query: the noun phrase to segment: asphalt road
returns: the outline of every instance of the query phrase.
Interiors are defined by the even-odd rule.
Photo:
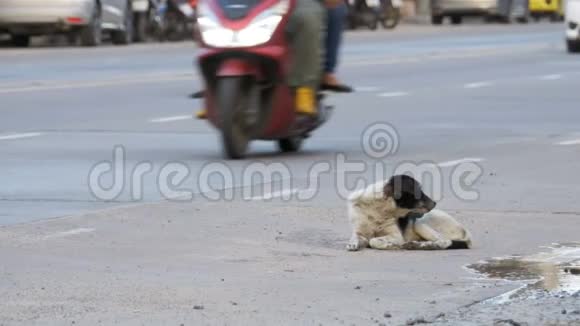
[[[580,57],[565,53],[561,24],[466,26],[457,27],[404,26],[391,33],[356,32],[348,34],[340,70],[341,78],[357,86],[357,93],[328,98],[336,106],[333,118],[309,139],[301,154],[279,155],[271,142],[255,143],[248,161],[223,162],[217,133],[204,123],[190,117],[202,105],[187,96],[201,84],[191,64],[197,49],[191,44],[151,44],[126,47],[0,49],[0,222],[1,292],[6,299],[0,306],[0,324],[122,323],[235,324],[253,322],[261,324],[369,324],[389,310],[394,318],[384,321],[396,324],[418,315],[437,315],[501,293],[515,286],[498,282],[484,287],[460,266],[491,256],[534,253],[547,244],[578,240],[580,181],[578,170],[580,138]],[[346,176],[346,190],[353,189],[356,178],[370,184],[378,178],[373,169],[379,161],[390,173],[405,163],[423,167],[427,163],[441,175],[442,183],[426,180],[428,190],[440,193],[440,207],[455,213],[476,235],[476,250],[458,253],[386,253],[366,252],[348,255],[342,250],[349,233],[340,183],[345,170],[337,164],[338,155],[367,164],[365,170]],[[123,181],[119,196],[102,200],[89,185],[91,172],[100,163],[112,160],[116,145],[125,152]],[[364,152],[365,131],[378,121],[390,123],[394,149],[378,160]],[[285,164],[289,177],[263,192],[262,180],[242,178],[243,172],[255,162]],[[307,176],[312,166],[329,163],[332,171],[321,176],[312,199],[299,200],[313,180]],[[162,173],[169,163],[184,169],[185,180],[170,191],[164,187]],[[214,177],[205,178],[209,163],[228,168],[234,178],[229,185]],[[454,173],[465,166],[480,172],[474,184],[454,184]],[[211,200],[211,189],[232,196],[232,200]],[[131,175],[151,163],[140,184]],[[470,201],[458,190],[476,190],[478,196]],[[176,197],[175,189],[190,191],[194,199]],[[104,188],[114,180],[111,172],[103,177]],[[261,200],[291,194],[291,200]]]

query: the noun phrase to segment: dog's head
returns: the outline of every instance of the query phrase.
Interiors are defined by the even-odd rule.
[[[396,217],[403,217],[410,213],[419,213],[424,214],[432,210],[436,206],[436,202],[426,195],[423,191],[420,183],[410,176],[404,175],[394,175],[384,187],[383,191],[386,200],[391,200],[394,202],[397,209]]]

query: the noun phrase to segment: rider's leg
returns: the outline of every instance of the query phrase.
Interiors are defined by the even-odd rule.
[[[327,30],[325,42],[326,51],[323,82],[323,88],[341,92],[349,92],[353,90],[348,86],[342,85],[335,76],[335,71],[338,64],[339,51],[342,41],[342,36],[344,28],[344,24],[347,13],[347,7],[345,3],[343,3],[331,8],[327,8]]]
[[[295,9],[290,17],[287,28],[288,35],[292,60],[288,80],[289,85],[296,90],[296,111],[301,114],[314,115],[317,113],[316,95],[322,73],[323,45],[325,14],[324,9],[318,1],[314,0],[297,0]]]

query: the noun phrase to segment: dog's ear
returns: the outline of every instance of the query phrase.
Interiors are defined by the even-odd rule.
[[[394,191],[393,186],[390,181],[384,186],[383,190],[384,198],[387,199],[394,197]]]

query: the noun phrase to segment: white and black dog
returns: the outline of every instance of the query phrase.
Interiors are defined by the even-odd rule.
[[[368,247],[385,250],[405,249],[420,250],[467,249],[471,247],[471,236],[468,230],[448,214],[440,210],[435,210],[436,203],[423,192],[420,183],[410,176],[404,175],[397,175],[386,181],[380,182],[350,194],[348,201],[348,213],[350,222],[353,229],[352,237],[347,245],[347,250],[354,251]]]

